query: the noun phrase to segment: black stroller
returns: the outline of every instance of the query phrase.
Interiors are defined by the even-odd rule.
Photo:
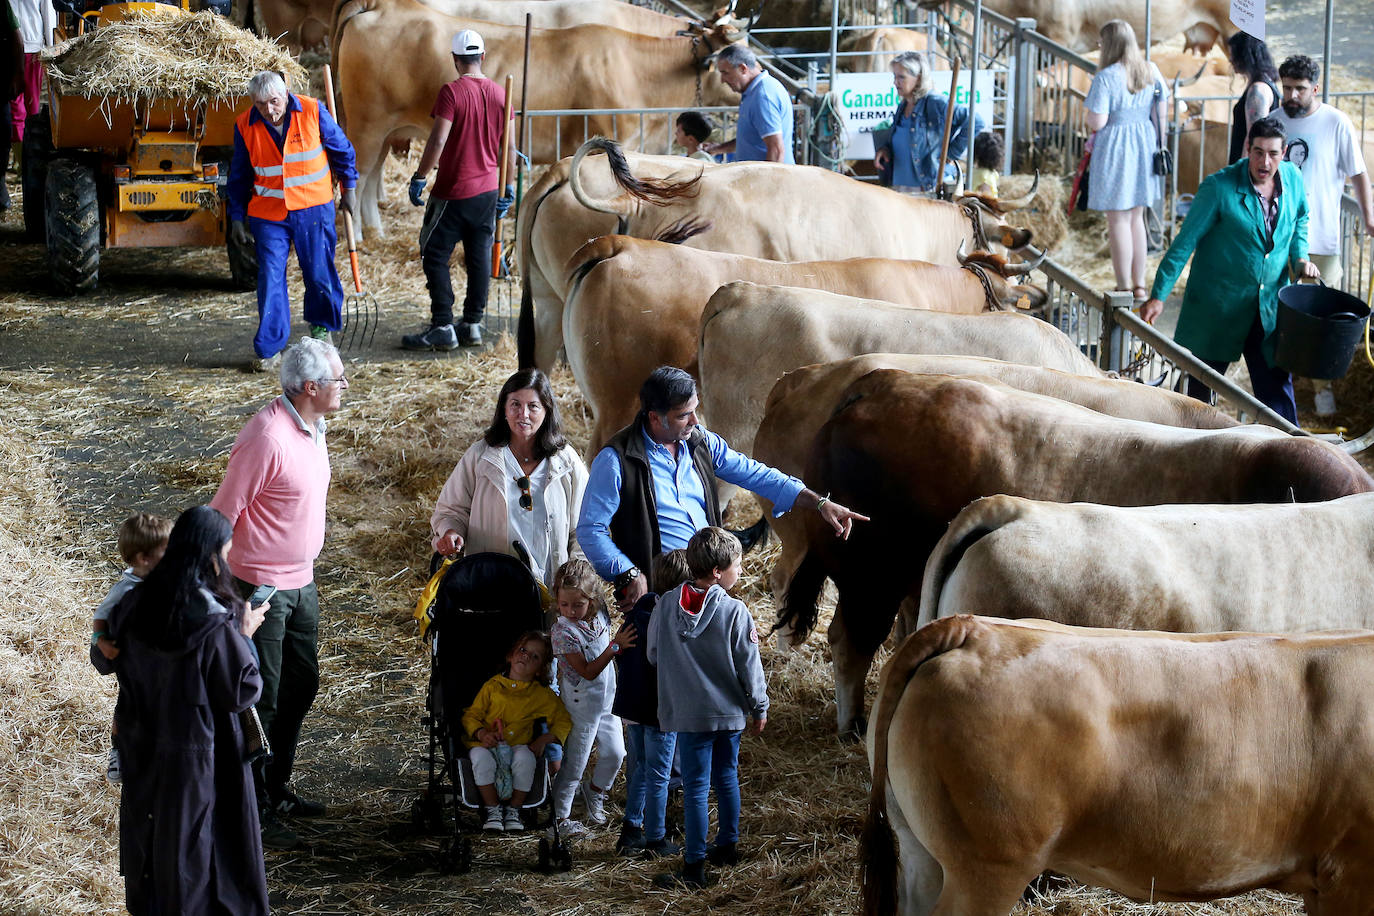
[[[451,810],[453,835],[445,841],[439,857],[442,872],[468,872],[472,863],[471,833],[479,833],[481,801],[463,740],[461,717],[487,679],[504,670],[506,652],[523,631],[544,628],[544,618],[538,584],[528,567],[512,556],[483,552],[454,562],[445,574],[436,597],[426,637],[430,643],[431,671],[424,721],[429,737],[429,778],[427,790],[411,811],[416,827],[447,831]],[[542,871],[571,869],[571,852],[556,830],[552,800],[551,779],[547,762],[541,760],[523,809],[536,811],[536,827],[550,827],[549,834],[538,839],[538,865]]]

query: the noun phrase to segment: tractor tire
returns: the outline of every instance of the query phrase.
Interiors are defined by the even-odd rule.
[[[48,165],[46,180],[47,213],[46,218],[46,232],[49,271],[59,294],[68,295],[92,290],[97,286],[101,244],[101,213],[95,172],[91,167],[77,160],[66,158],[55,158]]]
[[[257,288],[258,268],[255,242],[250,242],[249,246],[243,246],[234,241],[231,232],[226,239],[227,254],[230,268],[233,288],[239,291],[252,291]]]
[[[25,132],[22,144],[21,181],[25,235],[30,242],[44,242],[46,224],[45,211],[46,176],[49,162],[53,152],[48,107],[44,105],[40,112],[29,116],[25,122]]]

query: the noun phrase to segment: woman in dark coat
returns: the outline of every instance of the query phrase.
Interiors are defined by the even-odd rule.
[[[206,505],[184,511],[172,530],[165,555],[143,584],[131,591],[110,616],[110,633],[122,650],[113,664],[121,688],[115,718],[124,774],[120,813],[120,860],[126,888],[126,905],[131,914],[265,914],[269,911],[254,785],[238,715],[258,700],[262,684],[250,637],[262,620],[262,609],[250,609],[235,594],[226,558],[233,531],[224,516]]]

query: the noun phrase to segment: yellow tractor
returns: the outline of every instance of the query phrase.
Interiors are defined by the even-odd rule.
[[[235,116],[251,104],[247,96],[225,99],[150,98],[134,91],[93,97],[61,93],[51,77],[47,106],[26,121],[21,162],[25,228],[31,238],[46,241],[50,273],[58,292],[69,295],[97,287],[101,250],[108,247],[227,246],[234,288],[249,290],[256,286],[256,252],[235,244],[229,236],[224,191],[232,154]],[[78,18],[66,13],[57,35],[59,41],[138,15],[188,15],[189,0],[179,3],[129,2],[107,4]]]

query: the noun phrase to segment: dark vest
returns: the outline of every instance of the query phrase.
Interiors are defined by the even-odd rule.
[[[641,429],[642,417],[637,417],[635,421],[612,437],[606,446],[616,453],[620,461],[622,479],[619,505],[609,524],[610,535],[614,544],[625,553],[645,577],[651,577],[652,562],[662,551],[653,485]],[[721,515],[711,454],[700,429],[696,427],[683,444],[689,451],[695,469],[702,481],[705,495],[705,512],[709,525],[721,525]],[[655,584],[648,578],[649,591],[656,591]]]
[[[1245,145],[1246,137],[1245,114],[1245,99],[1249,92],[1251,87],[1259,83],[1268,86],[1271,91],[1271,101],[1268,114],[1279,108],[1281,96],[1276,86],[1270,81],[1265,79],[1249,82],[1233,107],[1232,125],[1229,163],[1233,163],[1246,156]]]

